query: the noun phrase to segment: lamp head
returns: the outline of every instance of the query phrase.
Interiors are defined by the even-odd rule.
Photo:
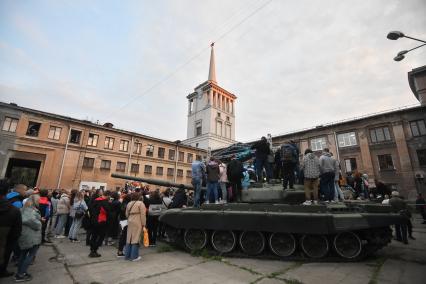
[[[405,57],[405,56],[401,54],[402,55],[398,54],[395,58],[394,56],[394,61],[400,61],[404,59]]]
[[[402,37],[404,37],[404,34],[402,32],[398,31],[392,31],[388,33],[387,38],[390,40],[396,40]]]

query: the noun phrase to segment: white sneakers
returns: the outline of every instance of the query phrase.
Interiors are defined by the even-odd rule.
[[[53,238],[62,239],[67,237],[63,235],[57,235]]]
[[[301,205],[310,205],[313,203],[309,200],[307,200]]]
[[[141,256],[136,257],[138,258],[131,260],[134,262],[140,261],[141,260]]]

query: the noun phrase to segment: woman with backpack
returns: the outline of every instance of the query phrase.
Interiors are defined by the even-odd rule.
[[[82,224],[83,217],[84,217],[87,210],[88,210],[88,206],[84,200],[84,195],[82,191],[78,191],[80,192],[77,192],[73,202],[73,204],[70,211],[70,216],[72,219],[72,224],[70,228],[68,237],[70,241],[75,243],[80,242],[77,238],[77,234]]]
[[[125,259],[132,261],[138,261],[142,258],[139,255],[139,243],[143,232],[143,228],[146,224],[146,209],[144,204],[141,200],[141,193],[136,192],[131,195],[131,200],[126,208],[126,217],[128,218],[127,239],[125,253]]]
[[[127,232],[128,224],[127,226],[126,208],[128,204],[131,200],[131,195],[129,194],[125,194],[122,201],[120,211],[119,218],[121,229],[121,234],[119,240],[117,255],[117,257],[123,257],[125,256],[123,252],[124,248],[126,244]]]
[[[150,246],[156,246],[156,241],[158,229],[158,220],[163,208],[163,203],[161,197],[160,199],[159,189],[157,189],[157,190],[150,193],[150,196],[148,200],[149,205],[148,210],[147,226],[149,238],[149,242]]]

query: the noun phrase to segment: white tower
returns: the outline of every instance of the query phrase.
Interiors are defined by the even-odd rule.
[[[210,63],[208,80],[196,87],[193,92],[187,96],[188,102],[188,112],[187,139],[182,143],[208,150],[212,150],[228,146],[235,143],[235,101],[237,97],[233,94],[222,88],[217,84],[216,77],[215,66],[214,43],[211,43],[211,50]]]

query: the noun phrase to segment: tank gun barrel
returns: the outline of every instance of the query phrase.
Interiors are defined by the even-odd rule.
[[[137,181],[159,186],[170,187],[179,187],[183,185],[184,188],[189,190],[193,190],[194,189],[192,185],[183,184],[162,180],[144,178],[131,176],[113,173],[112,172],[111,177],[115,178],[119,178],[121,179]]]

